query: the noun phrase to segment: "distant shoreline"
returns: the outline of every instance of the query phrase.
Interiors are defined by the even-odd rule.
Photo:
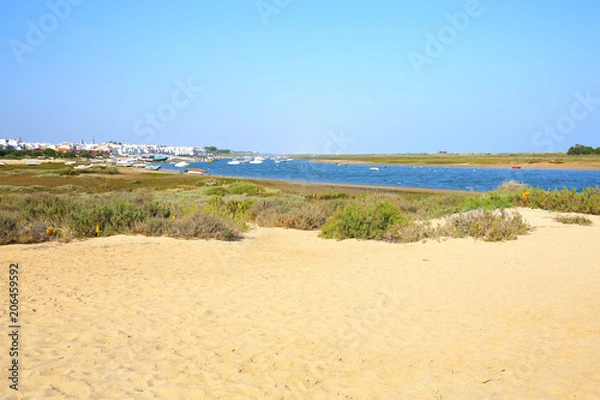
[[[517,162],[513,163],[505,162],[507,163],[457,162],[439,162],[442,160],[438,160],[427,162],[412,162],[408,159],[395,161],[385,160],[380,161],[375,158],[371,160],[356,159],[350,158],[327,159],[315,157],[310,159],[314,162],[320,163],[345,164],[362,165],[366,164],[375,165],[390,165],[401,166],[424,167],[445,167],[468,168],[510,168],[517,167],[521,169],[576,170],[600,170],[600,161],[596,159],[588,161],[583,161],[561,162],[555,163],[544,161],[533,163],[522,163]]]
[[[535,155],[527,154],[506,155],[502,154],[493,154],[491,155],[471,155],[467,156],[447,155],[354,155],[331,158],[327,156],[320,156],[298,155],[294,157],[318,163],[363,165],[388,165],[420,167],[445,167],[468,168],[509,168],[518,167],[522,169],[575,170],[600,170],[600,156],[575,156],[577,159],[570,161],[574,157],[563,154],[555,155],[545,154],[537,157],[543,159],[535,162],[528,162],[527,158],[536,158]],[[52,160],[44,159],[6,159],[0,158],[0,162],[7,164],[25,165],[27,162],[62,163],[69,160],[56,159]],[[78,159],[81,164],[87,163]]]

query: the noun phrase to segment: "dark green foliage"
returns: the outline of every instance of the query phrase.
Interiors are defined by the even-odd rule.
[[[599,147],[595,149],[592,147],[579,144],[576,144],[568,149],[567,154],[570,155],[587,155],[600,154],[600,147]]]

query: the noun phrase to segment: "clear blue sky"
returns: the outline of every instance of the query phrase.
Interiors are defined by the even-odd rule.
[[[3,2],[0,17],[0,137],[20,137],[28,141],[108,141],[181,145],[214,145],[218,147],[278,153],[395,153],[439,151],[478,152],[564,151],[576,142],[600,147],[600,3],[595,1],[481,1],[317,0],[195,0],[165,1],[34,0]],[[192,85],[185,93],[179,87]]]

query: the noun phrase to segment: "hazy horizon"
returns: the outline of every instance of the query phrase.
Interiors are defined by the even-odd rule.
[[[513,5],[488,0],[412,2],[403,4],[391,0],[368,4],[355,0],[330,2],[282,0],[225,1],[201,3],[183,0],[170,4],[154,0],[119,3],[113,1],[53,0],[4,3],[0,21],[2,84],[0,99],[0,138],[22,137],[28,141],[116,141],[126,143],[213,146],[235,150],[296,154],[359,154],[432,153],[442,150],[459,153],[563,152],[576,143],[600,147],[600,23],[600,5],[589,1],[561,4],[536,1]]]

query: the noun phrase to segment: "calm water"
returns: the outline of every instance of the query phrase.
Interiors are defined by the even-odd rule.
[[[230,176],[250,178],[273,179],[307,182],[328,183],[439,189],[486,191],[493,190],[504,181],[513,180],[546,190],[566,188],[580,190],[586,187],[600,186],[600,171],[548,170],[536,169],[486,168],[389,166],[377,165],[380,171],[371,171],[370,167],[376,166],[367,164],[338,166],[334,164],[313,162],[309,160],[295,160],[288,162],[275,163],[271,160],[266,160],[261,164],[228,165],[224,159],[210,163],[191,163],[189,168],[202,168],[214,176]],[[182,170],[165,163],[163,168],[171,170]]]

